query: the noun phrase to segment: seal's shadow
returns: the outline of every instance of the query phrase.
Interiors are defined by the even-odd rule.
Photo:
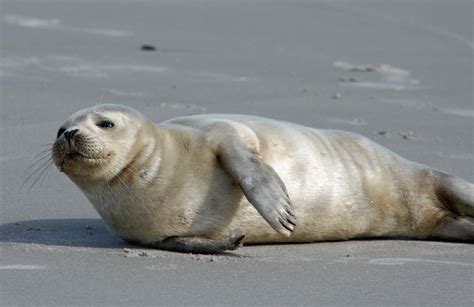
[[[27,243],[62,246],[91,247],[123,247],[129,245],[117,237],[109,233],[103,221],[99,219],[42,219],[40,220],[30,220],[4,224],[0,225],[0,242]]]
[[[128,243],[109,233],[104,223],[101,219],[43,219],[41,220],[30,220],[4,224],[0,225],[0,242],[21,243],[39,244],[57,246],[89,247],[104,248],[116,248],[133,247],[137,245]],[[248,256],[235,255],[229,252],[224,252],[216,255],[231,257],[245,258]]]

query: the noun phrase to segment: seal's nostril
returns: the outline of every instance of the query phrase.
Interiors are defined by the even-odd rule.
[[[64,133],[65,138],[69,141],[72,140],[72,139],[76,133],[77,133],[79,129],[71,129],[73,130],[69,130]]]

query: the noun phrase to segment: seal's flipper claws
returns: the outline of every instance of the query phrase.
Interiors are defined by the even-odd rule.
[[[291,208],[287,208],[286,212],[296,221],[296,216],[294,212]]]
[[[287,230],[291,232],[294,230],[294,225],[280,218],[279,219],[279,220],[282,226]]]

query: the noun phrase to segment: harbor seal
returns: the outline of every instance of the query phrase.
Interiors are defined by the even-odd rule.
[[[122,105],[98,105],[78,112],[69,117],[59,130],[52,149],[53,162],[83,191],[107,225],[109,230],[125,240],[147,246],[179,252],[216,253],[236,248],[241,243],[316,242],[359,238],[396,237],[468,242],[474,242],[474,185],[462,179],[407,160],[362,136],[348,132],[332,130],[319,130],[291,123],[245,115],[200,115],[181,117],[155,124],[137,111]]]

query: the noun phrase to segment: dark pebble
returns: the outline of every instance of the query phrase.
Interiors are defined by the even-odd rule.
[[[156,47],[152,45],[144,44],[146,45],[142,45],[141,50],[144,51],[156,51]]]

